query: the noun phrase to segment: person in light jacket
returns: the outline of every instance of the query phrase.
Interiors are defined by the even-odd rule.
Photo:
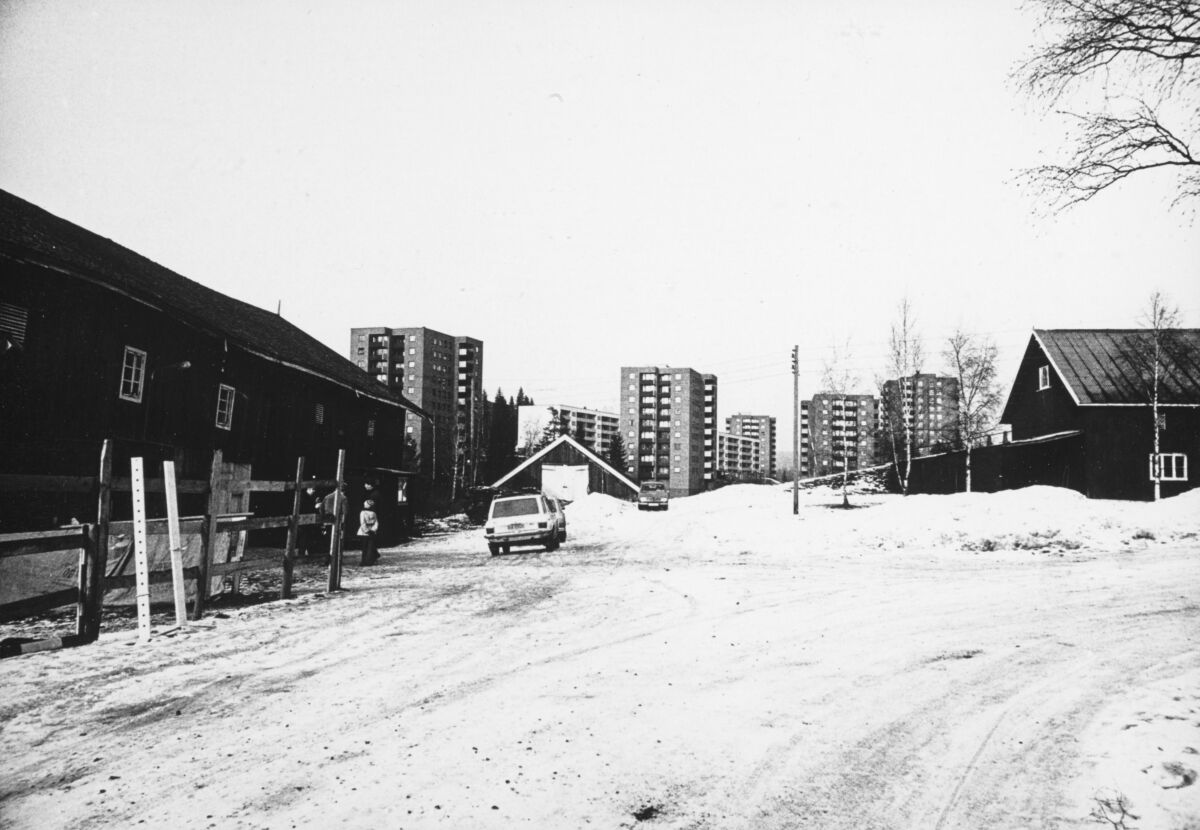
[[[363,539],[362,546],[362,557],[361,564],[365,566],[372,565],[379,559],[376,547],[376,536],[379,525],[378,517],[374,509],[374,501],[368,498],[364,503],[364,508],[360,513],[360,524],[357,535]]]

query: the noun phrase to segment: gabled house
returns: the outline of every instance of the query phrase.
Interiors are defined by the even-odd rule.
[[[370,470],[402,472],[410,459],[404,458],[405,412],[426,413],[279,315],[219,293],[10,194],[0,193],[0,472],[94,476],[102,440],[114,439],[114,470],[128,470],[129,456],[144,456],[149,467],[163,460],[174,460],[180,478],[208,480],[214,450],[222,450],[224,462],[252,468],[254,479],[291,480],[298,456],[305,456],[311,476],[332,478],[338,449],[347,450],[347,465],[366,481]],[[25,527],[92,511],[41,497],[8,499],[0,508],[0,525],[11,527],[19,520]]]
[[[590,493],[601,493],[625,500],[636,500],[639,486],[591,450],[569,435],[562,435],[535,453],[491,486],[498,488],[504,487],[513,489],[528,488],[535,489],[569,502],[579,499]]]
[[[1151,404],[1151,374],[1141,354],[1149,332],[1144,329],[1098,330],[1034,330],[1000,419],[1011,426],[1013,444],[1030,446],[1027,456],[1053,461],[1039,470],[1025,472],[1023,483],[1040,483],[1074,487],[1090,497],[1148,500],[1154,497],[1153,476],[1156,466],[1161,472],[1161,495],[1166,497],[1195,487],[1195,464],[1200,456],[1200,329],[1170,329],[1170,342],[1158,390],[1159,458],[1154,460],[1154,421]]]

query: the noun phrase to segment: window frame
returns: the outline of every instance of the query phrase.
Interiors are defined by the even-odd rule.
[[[1188,481],[1187,454],[1178,452],[1167,453],[1149,454],[1149,476],[1151,481],[1166,482]],[[1167,459],[1171,459],[1171,475],[1165,475],[1166,463]],[[1156,479],[1156,465],[1159,473]]]
[[[216,427],[227,431],[231,431],[232,420],[236,396],[236,388],[222,382],[218,387],[217,405],[214,423]]]
[[[141,404],[144,396],[146,368],[148,360],[148,355],[146,351],[126,344],[124,351],[119,390],[119,399]],[[126,391],[127,385],[131,391]],[[130,361],[131,356],[135,361]]]

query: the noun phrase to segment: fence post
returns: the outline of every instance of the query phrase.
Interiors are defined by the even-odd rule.
[[[87,579],[85,623],[83,634],[88,641],[96,640],[99,636],[105,588],[109,542],[109,528],[111,513],[111,497],[113,450],[113,439],[105,439],[101,446],[100,467],[97,482],[97,517],[91,535],[91,548],[92,558],[87,571]]]
[[[77,582],[78,588],[76,618],[76,635],[81,638],[85,636],[87,629],[88,614],[90,609],[88,572],[94,567],[94,540],[90,526],[85,523],[82,527],[81,547],[78,564],[78,577]]]
[[[131,475],[133,518],[134,555],[136,583],[136,602],[139,640],[150,640],[151,630],[149,568],[148,535],[146,517],[144,473],[143,457],[133,457],[131,461]]]
[[[216,449],[213,453],[210,475],[208,504],[201,530],[201,539],[202,545],[196,594],[193,610],[194,619],[201,619],[210,589],[210,573],[215,543],[217,514],[214,505],[216,498],[223,455],[221,449]]]
[[[172,573],[173,595],[176,614],[176,625],[180,628],[185,627],[187,622],[186,607],[186,593],[179,520],[174,461],[163,461],[163,477],[167,511],[171,569]]]
[[[294,495],[292,511],[288,529],[287,539],[283,564],[283,575],[281,589],[281,599],[287,599],[291,598],[294,569],[294,561],[299,532],[299,518],[302,494],[305,463],[305,459],[302,455],[298,459],[294,487]]]
[[[345,449],[339,449],[337,467],[335,497],[334,501],[333,522],[330,535],[330,562],[328,578],[328,591],[340,590],[340,584],[342,560],[342,526],[345,510],[344,480],[345,458]]]

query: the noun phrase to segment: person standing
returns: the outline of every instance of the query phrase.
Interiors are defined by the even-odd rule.
[[[371,498],[364,501],[364,508],[360,513],[360,524],[357,535],[363,539],[362,556],[361,564],[365,566],[375,564],[378,558],[378,553],[376,547],[376,536],[379,525],[378,517],[374,509],[374,502]]]

